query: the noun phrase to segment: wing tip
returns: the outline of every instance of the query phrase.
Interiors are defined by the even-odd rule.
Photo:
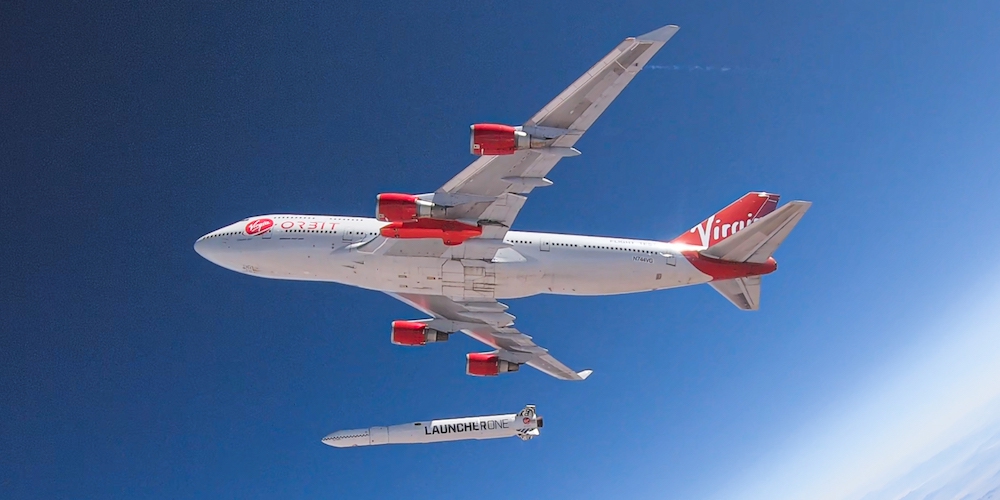
[[[576,373],[579,378],[579,380],[586,380],[593,372],[594,371],[590,369],[586,369]]]
[[[637,40],[643,41],[666,42],[679,30],[679,26],[670,24],[659,28],[642,35],[636,37]]]

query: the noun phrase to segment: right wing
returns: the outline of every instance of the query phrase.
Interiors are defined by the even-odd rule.
[[[585,380],[593,370],[574,371],[550,355],[547,350],[535,344],[531,337],[517,330],[513,325],[514,316],[506,312],[507,306],[494,300],[483,300],[472,302],[457,302],[444,296],[400,293],[387,293],[390,295],[433,317],[432,326],[449,331],[460,331],[496,349],[500,359],[519,364],[526,364],[556,378],[564,380]]]

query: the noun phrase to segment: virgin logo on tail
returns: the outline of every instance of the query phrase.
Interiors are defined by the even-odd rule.
[[[744,228],[773,211],[776,207],[780,196],[762,192],[752,192],[744,196],[709,218],[673,240],[673,242],[706,247],[712,246]]]
[[[269,218],[261,218],[250,221],[245,228],[245,233],[250,236],[253,236],[264,232],[270,229],[274,224],[273,220]]]
[[[723,223],[721,219],[715,219],[713,224],[710,219],[696,226],[689,231],[691,233],[697,233],[701,242],[701,246],[706,247],[713,245],[742,229],[760,218],[754,217],[752,213],[748,213],[746,220]]]

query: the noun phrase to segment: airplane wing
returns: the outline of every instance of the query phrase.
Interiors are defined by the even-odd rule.
[[[460,331],[494,348],[502,360],[520,364],[527,364],[551,376],[564,380],[584,380],[591,374],[592,370],[575,371],[569,368],[549,354],[547,350],[535,344],[531,337],[517,330],[513,325],[514,316],[506,312],[507,306],[494,300],[479,300],[472,302],[459,302],[444,296],[398,293],[387,293],[399,300],[433,317],[431,326],[448,331]]]
[[[552,185],[545,177],[561,158],[579,154],[574,145],[635,76],[678,30],[678,26],[668,25],[640,36],[627,38],[519,128],[532,138],[540,138],[541,148],[517,150],[513,154],[483,155],[437,190],[419,198],[445,210],[434,217],[476,224],[482,228],[482,235],[455,246],[447,246],[439,239],[375,239],[359,243],[355,250],[361,253],[377,253],[394,256],[447,258],[444,280],[453,293],[434,295],[390,293],[394,297],[432,316],[436,328],[449,332],[460,331],[494,348],[501,360],[531,366],[554,377],[565,380],[583,380],[591,374],[590,369],[577,372],[567,367],[513,326],[514,316],[506,312],[507,306],[493,299],[490,264],[494,262],[499,249],[505,247],[503,239],[533,188]]]
[[[678,26],[668,25],[641,36],[626,39],[522,126],[528,130],[541,128],[540,132],[550,129],[566,132],[557,136],[552,145],[560,154],[550,154],[544,151],[522,150],[512,155],[482,156],[435,192],[435,200],[446,204],[449,199],[462,203],[462,210],[453,210],[448,214],[457,219],[479,219],[495,221],[509,227],[523,203],[523,197],[535,188],[547,185],[542,179],[565,154],[574,154],[569,151],[625,87],[655,54],[678,30]],[[477,198],[472,203],[466,202],[471,198]],[[489,213],[489,217],[481,217],[485,213]],[[511,200],[510,194],[517,195]]]
[[[547,140],[547,148],[521,150],[509,155],[489,155],[480,157],[430,196],[435,204],[447,207],[446,219],[476,221],[484,228],[477,249],[471,248],[458,258],[486,258],[502,246],[502,240],[533,188],[552,185],[545,177],[561,158],[579,154],[574,145],[635,76],[678,30],[678,26],[668,25],[640,36],[627,38],[522,126],[522,130]],[[449,249],[439,241],[418,240],[396,243],[381,249],[388,255],[419,256],[444,255]]]

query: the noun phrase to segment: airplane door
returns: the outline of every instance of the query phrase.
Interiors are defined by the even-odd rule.
[[[550,251],[550,242],[544,237],[539,240],[540,242],[540,251],[544,251],[546,252]]]
[[[348,227],[343,233],[342,237],[344,243],[351,243],[359,241],[363,239],[364,235],[363,231],[354,230]]]

